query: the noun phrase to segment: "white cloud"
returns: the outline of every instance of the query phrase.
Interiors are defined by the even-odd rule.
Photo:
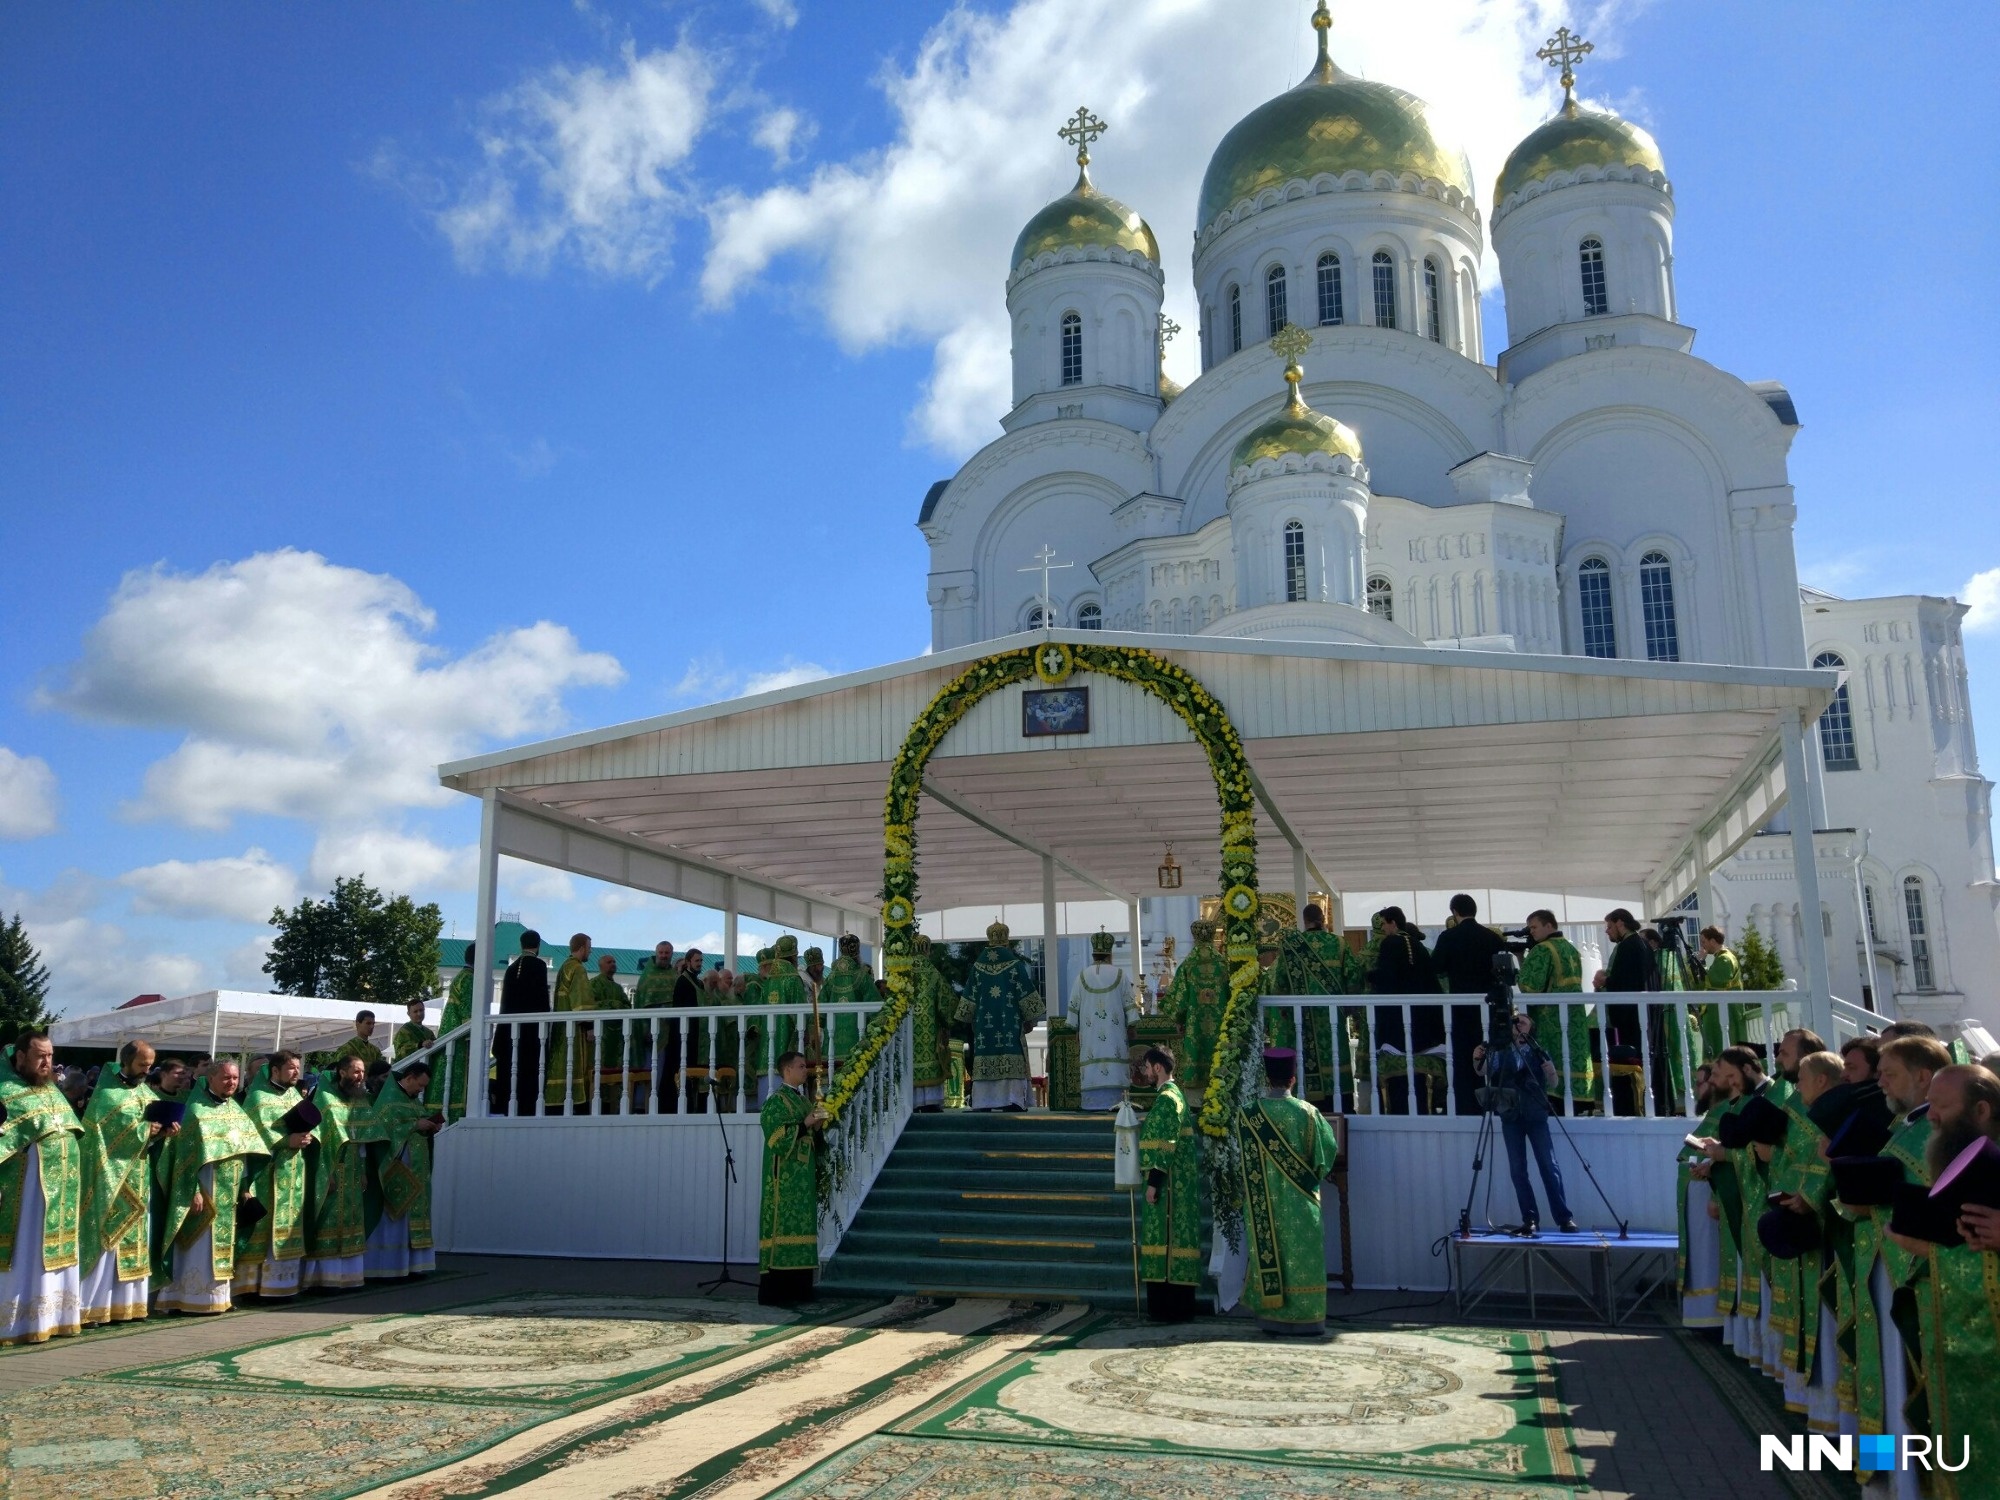
[[[241,856],[192,861],[172,860],[132,870],[118,878],[118,883],[134,891],[134,910],[192,918],[217,918],[253,923],[266,922],[274,907],[291,905],[296,891],[296,876],[290,868],[276,861],[263,848],[251,847]]]
[[[1068,188],[1073,170],[1053,130],[1083,100],[1112,123],[1112,131],[1093,151],[1098,185],[1143,212],[1168,250],[1168,312],[1187,329],[1197,326],[1186,271],[1199,178],[1214,147],[1234,121],[1306,73],[1315,47],[1302,5],[1247,7],[1238,0],[1020,0],[998,16],[957,6],[927,34],[908,68],[889,70],[883,84],[898,127],[887,147],[818,168],[805,185],[725,194],[709,206],[713,241],[701,277],[706,301],[724,306],[786,255],[804,261],[809,290],[834,334],[849,351],[925,341],[934,346],[934,370],[911,426],[918,437],[953,455],[997,435],[996,421],[1009,404],[1008,338],[1003,301],[1007,249],[1030,213]],[[1560,21],[1590,29],[1601,62],[1616,51],[1609,15],[1636,9],[1641,0],[1606,0],[1583,16],[1562,0],[1413,0],[1400,6],[1343,7],[1334,35],[1335,56],[1346,70],[1414,89],[1426,98],[1445,133],[1467,145],[1479,182],[1490,184],[1510,147],[1552,108],[1555,88],[1533,52]],[[1185,382],[1199,364],[1193,336],[1171,345],[1169,366]]]
[[[275,934],[267,933],[253,938],[228,951],[224,958],[223,983],[225,987],[253,992],[269,992],[273,978],[262,968],[268,957]]]
[[[777,107],[759,118],[752,130],[752,141],[771,154],[774,166],[781,168],[791,164],[796,158],[799,151],[816,134],[813,125],[795,109]]]
[[[43,700],[92,719],[185,732],[181,746],[148,769],[135,815],[172,818],[195,827],[222,828],[239,812],[364,822],[391,808],[444,805],[454,798],[435,781],[437,763],[465,755],[490,739],[516,739],[563,724],[562,694],[573,687],[615,685],[624,675],[613,656],[583,651],[569,630],[546,621],[498,634],[456,659],[422,640],[436,620],[412,590],[394,577],[338,566],[313,553],[284,550],[184,575],[159,567],[127,574],[64,681]]]
[[[676,219],[689,209],[689,198],[680,171],[707,122],[715,71],[705,54],[686,43],[641,53],[628,43],[617,68],[554,66],[487,102],[480,163],[434,214],[462,264],[476,268],[494,260],[511,270],[540,273],[561,257],[603,274],[653,279],[667,265]],[[387,165],[377,170],[408,178]]]
[[[775,940],[773,935],[751,931],[739,925],[737,937],[737,957],[753,957],[760,949],[770,946]],[[702,934],[686,946],[690,949],[699,949],[706,957],[722,953],[724,937],[720,930],[712,930]]]
[[[568,903],[575,899],[575,884],[567,872],[502,855],[500,862],[500,884],[509,902],[523,901],[531,903]]]
[[[2000,624],[2000,567],[1975,573],[1967,582],[1961,592],[1961,602],[1968,606],[1968,612],[1962,623],[1962,629],[1967,632],[1979,632],[1989,630]]]
[[[352,827],[324,830],[316,842],[309,863],[309,873],[315,884],[330,888],[339,877],[360,877],[387,894],[471,889],[476,879],[477,855],[476,846],[444,846],[420,834],[379,827]]]
[[[795,0],[754,0],[756,6],[779,25],[788,29],[795,26],[799,18],[799,12]]]
[[[785,656],[776,667],[762,671],[749,671],[728,667],[717,654],[691,661],[683,676],[670,691],[673,697],[708,702],[772,691],[826,678],[832,674],[828,669],[816,663]]]
[[[186,954],[152,951],[132,939],[122,928],[95,915],[105,894],[102,884],[73,870],[38,892],[0,884],[0,911],[20,915],[50,974],[50,1007],[58,1014],[79,1014],[114,1006],[145,992],[172,996],[199,991],[205,985],[205,964]]]
[[[31,839],[54,832],[58,825],[57,778],[48,763],[39,757],[21,755],[4,746],[0,746],[0,839]]]

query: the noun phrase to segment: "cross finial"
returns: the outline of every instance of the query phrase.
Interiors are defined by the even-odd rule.
[[[1575,82],[1574,65],[1594,50],[1593,44],[1572,33],[1567,26],[1562,26],[1535,55],[1549,66],[1561,68],[1559,80],[1565,91],[1564,112],[1573,114],[1576,109],[1573,90]]]
[[[1330,56],[1329,32],[1333,23],[1327,0],[1320,0],[1311,21],[1317,35],[1318,55],[1313,69],[1307,76],[1306,82],[1331,83],[1339,76]]]
[[[1095,116],[1085,107],[1080,105],[1075,114],[1057,132],[1060,138],[1073,144],[1076,148],[1079,168],[1087,167],[1090,160],[1088,146],[1109,129],[1106,122]]]
[[[1157,342],[1162,352],[1169,341],[1182,330],[1180,325],[1163,312],[1158,315],[1157,330]]]
[[[1289,388],[1288,411],[1293,412],[1303,409],[1304,404],[1300,393],[1303,371],[1299,357],[1311,348],[1312,340],[1309,334],[1294,324],[1287,323],[1269,342],[1269,348],[1287,360],[1284,376]]]
[[[1041,587],[1039,598],[1043,628],[1052,628],[1054,621],[1054,614],[1050,595],[1049,576],[1051,572],[1065,569],[1075,566],[1070,562],[1054,562],[1056,554],[1052,547],[1045,543],[1029,566],[1016,570],[1025,573],[1041,573]]]

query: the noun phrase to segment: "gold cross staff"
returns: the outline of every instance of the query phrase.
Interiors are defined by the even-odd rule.
[[[1087,146],[1109,129],[1106,122],[1095,116],[1085,107],[1080,105],[1076,113],[1057,133],[1060,137],[1076,146],[1078,166],[1087,166],[1090,159]]]
[[[1070,562],[1054,563],[1055,551],[1047,543],[1036,555],[1034,563],[1029,566],[1016,570],[1025,573],[1040,573],[1042,582],[1040,601],[1043,628],[1052,628],[1054,623],[1052,603],[1049,591],[1049,575],[1051,571],[1066,569],[1075,566]]]
[[[1559,67],[1561,72],[1559,80],[1565,91],[1564,109],[1574,111],[1573,91],[1575,82],[1574,65],[1595,50],[1593,44],[1572,33],[1567,26],[1562,26],[1535,55],[1551,67]]]

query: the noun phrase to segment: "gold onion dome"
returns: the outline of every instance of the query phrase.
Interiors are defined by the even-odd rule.
[[[1043,207],[1028,222],[1016,240],[1010,265],[1018,266],[1041,255],[1067,248],[1113,248],[1143,255],[1156,265],[1160,259],[1158,245],[1152,230],[1135,210],[1096,189],[1088,174],[1088,143],[1107,128],[1081,107],[1076,116],[1057,133],[1077,146],[1078,180],[1070,192]]]
[[[1559,113],[1526,136],[1510,154],[1496,182],[1493,201],[1496,210],[1511,195],[1559,173],[1575,173],[1582,169],[1630,168],[1666,175],[1664,160],[1653,137],[1641,127],[1611,114],[1581,109],[1576,103],[1574,65],[1595,49],[1563,26],[1536,55],[1560,69],[1565,98]]]
[[[1268,459],[1281,459],[1287,455],[1309,456],[1316,454],[1343,456],[1357,464],[1362,461],[1362,447],[1357,434],[1346,425],[1305,405],[1300,393],[1303,371],[1297,356],[1310,346],[1310,336],[1290,324],[1270,342],[1273,349],[1288,359],[1284,376],[1289,388],[1288,403],[1279,414],[1256,427],[1236,444],[1230,464],[1231,471]]]
[[[1319,54],[1315,66],[1298,85],[1253,110],[1226,134],[1211,158],[1200,191],[1197,228],[1204,228],[1240,201],[1293,180],[1358,171],[1371,175],[1378,171],[1437,180],[1470,198],[1473,178],[1463,151],[1440,143],[1424,101],[1398,88],[1345,75],[1331,61],[1327,40],[1331,19],[1323,1],[1312,22],[1318,33]]]

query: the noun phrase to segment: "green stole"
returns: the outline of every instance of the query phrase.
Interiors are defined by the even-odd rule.
[[[248,1161],[267,1155],[267,1147],[253,1120],[234,1099],[216,1100],[204,1078],[190,1089],[180,1130],[160,1156],[157,1168],[165,1190],[163,1214],[156,1242],[155,1274],[164,1279],[172,1276],[172,1248],[191,1250],[204,1231],[212,1230],[210,1276],[217,1282],[233,1279],[238,1205]],[[200,1173],[205,1166],[213,1169],[207,1204],[199,1215],[193,1212],[192,1200],[200,1188]]]
[[[328,1086],[316,1093],[315,1102],[322,1111],[317,1147],[307,1159],[310,1211],[308,1239],[313,1257],[338,1260],[363,1254],[367,1233],[365,1209],[367,1179],[365,1137],[372,1132],[373,1103],[365,1096],[352,1099],[340,1096],[336,1087]]]
[[[82,1267],[93,1268],[106,1250],[115,1251],[118,1281],[139,1280],[148,1274],[150,1257],[148,1235],[151,1195],[149,1151],[154,1138],[143,1111],[160,1096],[148,1083],[125,1084],[114,1064],[106,1066],[86,1111],[81,1145],[82,1201],[79,1224]]]
[[[6,1106],[7,1118],[0,1126],[0,1269],[11,1269],[30,1147],[37,1152],[40,1186],[45,1205],[41,1244],[42,1266],[47,1272],[79,1265],[79,1218],[81,1195],[81,1153],[78,1138],[85,1132],[67,1098],[52,1083],[30,1087],[9,1066],[0,1081],[0,1102]]]
[[[1251,1284],[1248,1289],[1258,1310],[1271,1321],[1315,1323],[1324,1321],[1324,1241],[1319,1209],[1320,1183],[1334,1165],[1333,1131],[1313,1106],[1286,1096],[1261,1100],[1238,1113],[1245,1228],[1249,1238]],[[1317,1286],[1305,1279],[1317,1266]]]
[[[948,1027],[959,1001],[944,975],[929,958],[920,955],[913,962],[910,979],[914,992],[911,1010],[913,1047],[912,1058],[912,1084],[919,1088],[945,1086],[950,1072]]]
[[[1198,1286],[1202,1270],[1199,1248],[1200,1216],[1197,1151],[1192,1113],[1178,1085],[1170,1078],[1158,1091],[1142,1125],[1139,1146],[1141,1167],[1145,1173],[1161,1172],[1166,1180],[1159,1190],[1157,1204],[1141,1201],[1141,1273],[1143,1281]]]
[[[425,1097],[435,1107],[444,1107],[448,1118],[455,1121],[465,1114],[465,1096],[470,1050],[469,1038],[452,1042],[450,1049],[451,1098],[447,1106],[444,1095],[446,1067],[442,1058],[434,1059],[432,1077]],[[440,1024],[440,1035],[446,1035],[469,1022],[473,976],[468,968],[453,978]]]
[[[416,1129],[417,1123],[434,1113],[426,1101],[408,1096],[393,1076],[385,1082],[372,1107],[368,1145],[369,1187],[365,1205],[367,1229],[372,1232],[385,1212],[391,1219],[408,1220],[410,1249],[432,1248],[430,1213],[431,1153],[428,1138]]]
[[[267,1158],[246,1175],[245,1190],[265,1207],[266,1215],[239,1238],[237,1253],[253,1260],[293,1261],[303,1259],[306,1253],[308,1166],[305,1151],[287,1144],[282,1118],[302,1100],[295,1086],[280,1089],[271,1082],[267,1065],[259,1068],[242,1103],[264,1144]]]
[[[1959,1474],[1932,1472],[1947,1500],[1975,1500],[1993,1495],[1992,1477],[2000,1471],[2000,1253],[1976,1251],[1967,1246],[1932,1246],[1927,1254],[1927,1279],[1932,1310],[1930,1322],[1938,1337],[1926,1363],[1930,1430],[1938,1439],[1946,1462],[1959,1463],[1969,1439],[1972,1464]]]
[[[589,1064],[590,1045],[582,1032],[582,1025],[564,1025],[555,1018],[558,1013],[584,1011],[596,1008],[590,990],[590,977],[583,961],[572,956],[561,964],[554,986],[546,1052],[544,1108],[550,1113],[560,1112],[565,1102],[565,1073],[571,1110],[581,1113],[588,1112],[592,1103]],[[569,1031],[576,1031],[576,1058],[569,1058]]]
[[[1720,1229],[1720,1277],[1717,1308],[1725,1317],[1755,1311],[1744,1306],[1746,1296],[1755,1290],[1754,1270],[1744,1249],[1744,1166],[1741,1159],[1750,1154],[1744,1150],[1725,1150],[1725,1160],[1715,1163],[1710,1175],[1711,1192],[1721,1208]],[[1724,1102],[1715,1120],[1719,1135],[1721,1119],[1738,1114],[1752,1096],[1747,1094],[1738,1099]]]
[[[760,1108],[760,1124],[764,1141],[759,1233],[759,1273],[781,1270],[811,1270],[818,1265],[818,1200],[815,1133],[803,1125],[813,1106],[800,1091],[788,1085],[777,1088]]]
[[[794,962],[775,957],[769,961],[768,970],[752,978],[746,986],[745,1002],[761,1005],[806,1005],[809,1001],[805,983]],[[765,1068],[760,1071],[770,1072],[775,1069],[776,1058],[785,1052],[800,1049],[798,1018],[786,1016],[771,1021],[772,1037]]]

